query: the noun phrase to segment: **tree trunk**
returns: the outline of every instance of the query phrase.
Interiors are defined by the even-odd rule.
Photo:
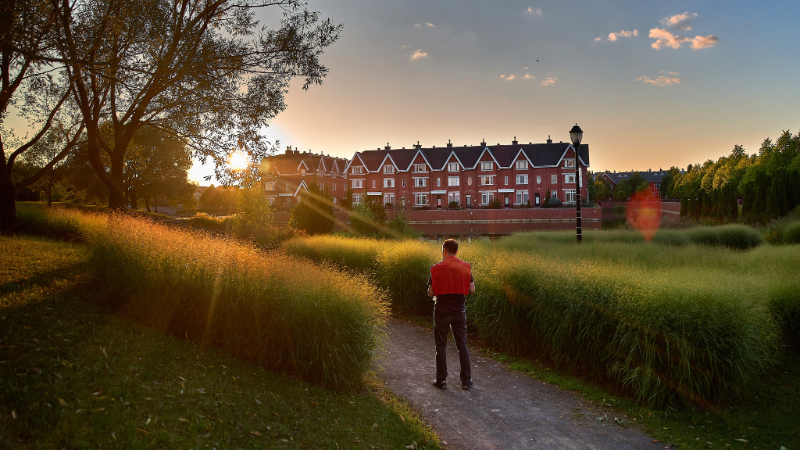
[[[145,204],[147,213],[148,212],[152,212],[150,208],[149,200],[149,196],[145,196],[144,199]]]
[[[138,196],[135,190],[131,189],[128,191],[128,195],[130,199],[131,207],[132,210],[137,210],[138,208]]]
[[[7,164],[2,141],[0,139],[0,234],[5,235],[15,235],[18,231],[18,227],[15,200],[15,190],[10,171]]]

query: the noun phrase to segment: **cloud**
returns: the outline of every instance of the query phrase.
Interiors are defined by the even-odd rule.
[[[541,82],[540,86],[549,86],[554,85],[557,80],[557,78],[555,77],[549,77],[547,78]]]
[[[512,75],[506,76],[501,74],[500,77],[506,81],[511,81],[515,79],[516,79],[515,75],[511,74]]]
[[[426,23],[426,26],[430,27],[434,27],[436,26],[431,23]]]
[[[531,80],[537,78],[534,76],[532,76],[528,74],[525,74],[524,79],[526,79]]]
[[[617,33],[613,32],[609,34],[607,40],[613,42],[617,41],[619,37],[627,37],[638,36],[638,30],[629,31],[621,30],[621,31]],[[594,40],[596,40],[596,41],[600,38]]]
[[[596,37],[594,40],[594,42],[598,42],[602,41],[602,38],[600,37]]]
[[[651,84],[655,86],[660,86],[658,87],[666,86],[674,84],[681,84],[681,78],[669,78],[662,75],[655,79],[651,79],[646,76],[637,77],[635,81],[641,81],[646,84]]]
[[[525,10],[525,12],[528,14],[532,14],[538,16],[542,16],[543,12],[542,12],[541,8],[536,8],[530,7]]]
[[[415,22],[414,27],[420,28],[422,26],[418,23],[416,23]]]
[[[663,26],[673,28],[682,31],[688,31],[692,30],[691,23],[692,18],[698,17],[698,13],[692,13],[684,12],[684,13],[662,18],[660,22]]]
[[[681,74],[679,73],[674,71],[670,71],[672,72],[669,72],[669,75],[676,76]]]
[[[708,36],[696,36],[692,41],[691,48],[695,50],[712,47],[720,41],[716,36],[710,35]]]
[[[417,49],[410,57],[411,60],[416,60],[418,59],[427,58],[428,54],[420,49]]]

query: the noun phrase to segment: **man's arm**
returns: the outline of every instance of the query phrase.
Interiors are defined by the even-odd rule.
[[[475,293],[475,285],[474,281],[471,281],[469,285],[469,293],[471,294]]]
[[[432,275],[429,275],[428,284],[427,296],[432,297],[435,295],[432,288]]]

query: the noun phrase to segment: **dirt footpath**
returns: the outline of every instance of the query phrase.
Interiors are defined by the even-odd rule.
[[[421,414],[425,422],[433,426],[448,449],[660,449],[664,447],[636,429],[615,424],[613,413],[608,413],[608,420],[597,421],[601,414],[596,406],[591,408],[577,395],[507,369],[503,365],[485,357],[483,353],[470,348],[474,387],[467,391],[462,390],[460,384],[458,355],[451,336],[448,342],[448,389],[440,390],[430,385],[435,378],[435,354],[432,330],[392,319],[388,327],[389,340],[386,351],[379,361],[383,371],[382,377],[393,392],[409,401]]]

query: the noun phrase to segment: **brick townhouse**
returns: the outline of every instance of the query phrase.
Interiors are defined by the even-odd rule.
[[[419,144],[409,149],[393,149],[388,145],[383,149],[357,152],[347,164],[348,185],[352,190],[355,203],[368,196],[381,197],[383,203],[408,207],[447,208],[451,201],[464,208],[484,207],[497,198],[505,207],[533,205],[542,207],[547,192],[566,203],[574,203],[576,190],[575,169],[575,152],[571,143],[547,141],[539,144],[519,144],[516,139],[509,145],[486,145],[457,147],[449,143],[443,147],[422,148]],[[589,165],[589,145],[581,144],[579,161],[581,172],[581,198],[587,199],[587,169]]]
[[[288,208],[296,204],[300,200],[300,195],[312,181],[316,181],[322,190],[326,189],[333,198],[334,203],[340,203],[346,196],[347,188],[346,159],[316,154],[309,151],[303,152],[287,147],[286,153],[267,158],[262,162],[261,175],[261,184],[270,203],[280,210]]]
[[[647,170],[649,171],[642,171],[620,172],[612,171],[600,172],[594,175],[595,179],[604,179],[610,182],[612,190],[616,189],[617,184],[621,181],[631,178],[633,175],[638,173],[649,185],[649,198],[661,198],[661,182],[668,173],[669,172],[661,170],[657,171]]]

